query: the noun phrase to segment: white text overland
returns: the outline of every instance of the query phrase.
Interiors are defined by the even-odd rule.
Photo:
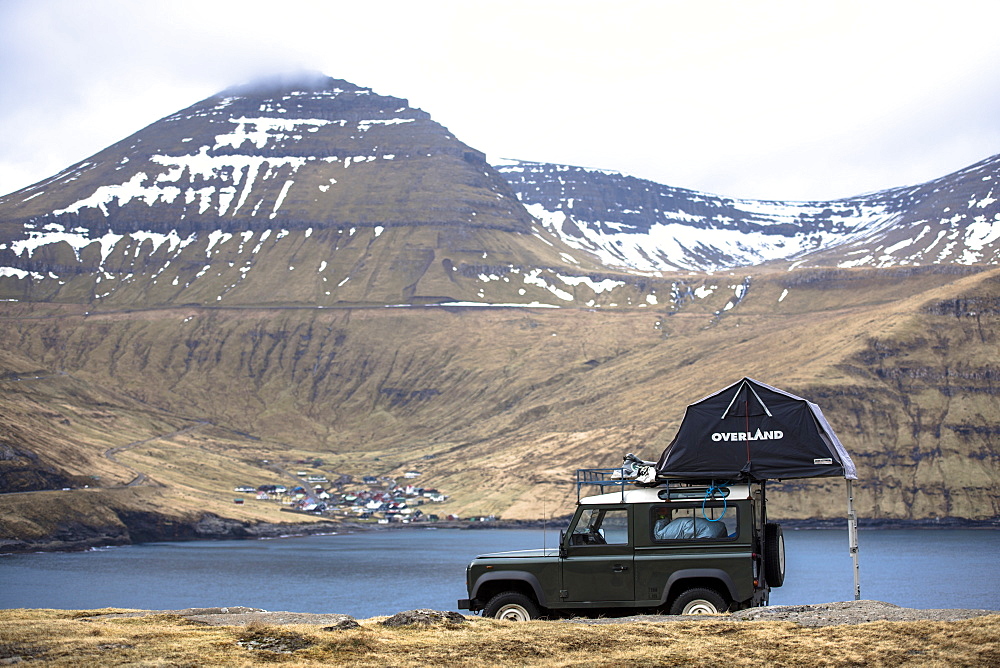
[[[777,440],[783,438],[783,432],[779,430],[769,431],[761,431],[759,428],[756,433],[752,434],[748,432],[719,432],[713,433],[711,437],[713,441],[747,441],[770,440]]]

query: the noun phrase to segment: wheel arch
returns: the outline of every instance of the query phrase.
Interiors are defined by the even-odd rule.
[[[517,591],[530,596],[543,608],[547,603],[540,583],[534,574],[524,571],[502,571],[498,572],[486,573],[477,579],[470,598],[480,601],[484,604],[495,595],[503,591]]]
[[[669,604],[673,599],[683,591],[693,587],[702,587],[716,590],[721,595],[732,602],[737,600],[737,588],[731,577],[726,571],[719,569],[709,569],[685,569],[674,572],[668,579],[663,591],[663,596],[661,600],[661,605]]]

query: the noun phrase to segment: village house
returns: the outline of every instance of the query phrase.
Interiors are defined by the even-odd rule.
[[[291,488],[275,484],[263,484],[258,486],[242,485],[235,488],[238,493],[253,494],[257,501],[279,502],[297,511],[331,515],[336,514],[364,519],[376,519],[382,523],[399,521],[403,522],[436,520],[438,515],[427,515],[416,507],[428,503],[443,503],[448,497],[436,489],[420,487],[411,483],[399,486],[393,477],[366,475],[361,478],[366,488],[345,491],[343,487],[351,481],[350,476],[338,475],[335,483],[330,483],[327,476],[299,471],[298,475],[308,481],[308,486],[297,485]],[[417,471],[408,471],[404,478],[411,479],[421,474]]]

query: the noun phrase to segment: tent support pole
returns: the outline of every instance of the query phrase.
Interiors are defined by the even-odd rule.
[[[859,570],[858,549],[857,516],[854,508],[853,487],[853,480],[847,479],[847,500],[848,512],[847,516],[848,522],[849,547],[853,562],[854,600],[860,600],[860,587]]]

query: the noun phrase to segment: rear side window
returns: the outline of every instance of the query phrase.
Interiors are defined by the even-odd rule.
[[[712,502],[704,505],[700,504],[661,506],[652,507],[651,514],[652,540],[656,542],[735,540],[738,530],[737,507],[719,502]]]

